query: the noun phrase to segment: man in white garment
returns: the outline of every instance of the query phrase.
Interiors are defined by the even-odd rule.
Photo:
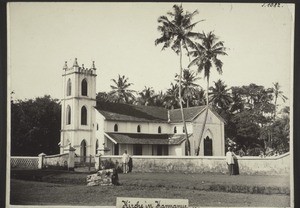
[[[129,154],[127,154],[127,150],[125,150],[122,156],[123,171],[123,173],[128,173],[128,166],[129,158]]]
[[[229,175],[233,175],[234,161],[234,153],[232,152],[232,148],[230,147],[229,146],[228,151],[226,154],[226,162],[228,166],[229,174]]]

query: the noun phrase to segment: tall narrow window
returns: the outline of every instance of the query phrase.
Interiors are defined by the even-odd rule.
[[[177,129],[175,125],[174,129],[174,133],[177,133]]]
[[[96,141],[95,154],[98,154],[98,146],[99,148],[98,142],[98,138]]]
[[[141,126],[139,124],[137,127],[137,132],[141,132]]]
[[[118,132],[118,124],[115,124],[114,127],[114,131],[117,132]]]
[[[81,125],[87,125],[87,110],[85,106],[84,105],[81,109]]]
[[[70,96],[71,94],[71,79],[69,78],[67,82],[67,96]]]
[[[185,129],[184,126],[182,132],[185,133]]]
[[[161,127],[159,125],[158,129],[158,133],[161,133]]]
[[[67,116],[66,120],[66,124],[68,125],[71,124],[71,109],[69,105],[68,104],[66,111],[67,113],[66,118]]]
[[[83,96],[87,96],[88,86],[87,88],[87,83],[86,79],[83,79],[81,85],[81,91]]]
[[[82,159],[81,160],[85,161],[86,160],[85,156],[86,158],[86,146],[87,148],[86,141],[84,140],[82,140],[80,147],[80,156],[84,156],[80,158]]]

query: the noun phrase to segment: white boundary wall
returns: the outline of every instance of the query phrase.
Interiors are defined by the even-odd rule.
[[[211,156],[132,156],[133,162],[133,172],[176,172],[199,173],[222,173],[226,174],[228,169],[225,159],[225,156],[217,156],[219,157]],[[238,157],[238,162],[239,166],[240,174],[247,174],[251,175],[255,174],[260,175],[289,175],[291,170],[290,167],[290,153],[286,153],[276,157],[267,157],[263,158],[259,157],[252,157],[248,156],[242,157]],[[106,155],[101,157],[102,161],[103,160],[111,158],[113,162],[117,161],[121,164],[121,156],[110,156]]]

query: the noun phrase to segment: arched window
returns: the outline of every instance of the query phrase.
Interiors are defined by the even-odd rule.
[[[161,127],[159,125],[158,129],[158,133],[161,133]]]
[[[118,124],[115,124],[114,127],[114,131],[117,132],[118,132]]]
[[[139,124],[137,127],[137,132],[141,132],[141,126]]]
[[[95,155],[96,154],[98,153],[98,140],[96,140]]]
[[[212,139],[207,136],[204,140],[204,156],[213,156],[213,148]]]
[[[174,133],[177,133],[177,129],[175,125],[174,129]]]
[[[185,128],[183,126],[182,132],[185,133]]]
[[[87,110],[85,106],[84,105],[81,109],[81,125],[87,125]]]
[[[87,83],[86,79],[83,79],[81,85],[81,90],[82,94],[81,92],[82,96],[87,96],[88,89],[87,84]]]
[[[85,156],[80,159],[84,161],[86,159],[84,158],[86,155],[86,145],[87,147],[86,142],[85,140],[82,140],[80,147],[80,156]]]
[[[67,115],[66,113],[66,123],[67,125],[71,124],[71,108],[68,104],[66,111]]]
[[[67,82],[67,96],[70,96],[71,94],[71,79],[69,78]]]

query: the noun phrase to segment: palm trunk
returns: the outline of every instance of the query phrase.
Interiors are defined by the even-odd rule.
[[[182,68],[182,53],[181,42],[180,44],[180,67],[179,84],[179,102],[181,111],[182,119],[185,131],[186,143],[187,155],[190,155],[190,144],[188,136],[187,127],[186,129],[186,124],[184,116],[183,108],[182,104],[181,89],[182,91],[181,87],[182,71],[183,71]]]
[[[199,144],[197,150],[197,155],[201,154],[200,153],[200,146],[202,141],[205,128],[207,120],[208,111],[209,105],[208,100],[208,96],[209,82],[209,78],[207,75],[207,85],[206,100],[206,109],[204,121],[201,131],[201,132],[200,136],[201,135],[199,139]]]
[[[276,117],[277,103],[277,96],[275,96],[275,102],[274,103],[275,107],[273,115],[273,116],[274,121]]]

